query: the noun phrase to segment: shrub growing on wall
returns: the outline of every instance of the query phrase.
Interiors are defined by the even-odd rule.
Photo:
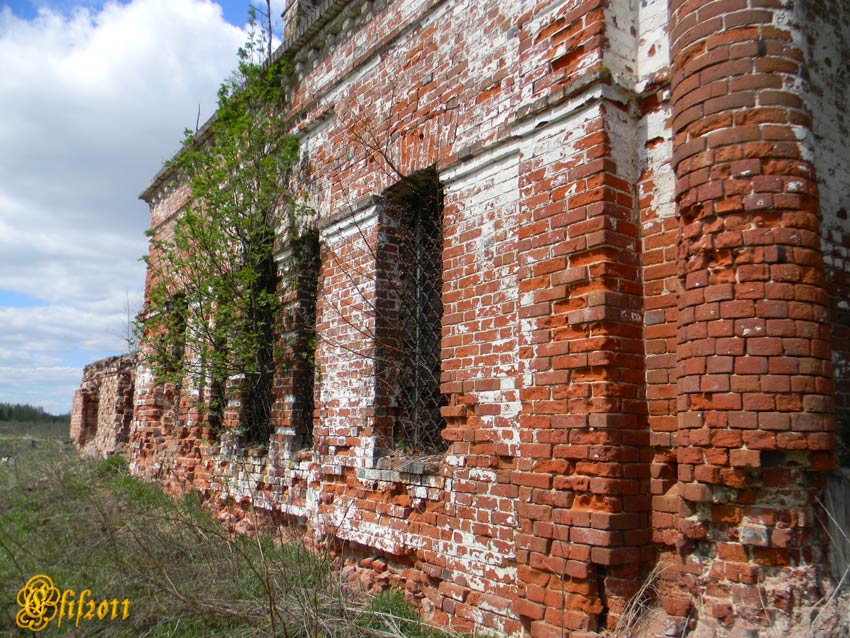
[[[151,275],[144,321],[146,356],[159,383],[168,382],[191,389],[214,423],[222,414],[228,388],[238,388],[242,398],[242,422],[250,439],[257,440],[268,437],[274,358],[274,324],[280,308],[279,277],[274,257],[276,230],[298,233],[297,225],[306,212],[287,188],[289,170],[298,157],[298,141],[287,133],[279,116],[287,67],[286,60],[273,61],[267,56],[269,33],[257,28],[252,13],[250,37],[239,53],[239,70],[219,89],[217,113],[201,132],[187,131],[182,149],[171,165],[176,182],[188,186],[189,197],[173,223],[173,233],[151,232],[151,249],[147,260]]]

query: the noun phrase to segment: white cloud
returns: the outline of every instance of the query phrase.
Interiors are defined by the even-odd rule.
[[[43,8],[33,20],[18,19],[7,6],[0,8],[0,163],[0,291],[14,291],[43,301],[36,308],[0,308],[0,401],[29,401],[60,412],[70,409],[72,389],[79,381],[81,369],[68,361],[121,351],[120,328],[128,293],[137,298],[144,284],[144,265],[138,260],[147,250],[144,232],[149,222],[148,208],[136,198],[164,161],[178,148],[183,129],[195,126],[199,105],[202,122],[213,113],[217,87],[235,65],[235,53],[245,34],[222,18],[220,6],[204,0],[135,0],[128,4],[108,4],[97,12],[81,7],[65,15]]]

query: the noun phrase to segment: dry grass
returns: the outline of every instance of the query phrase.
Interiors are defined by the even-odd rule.
[[[657,586],[658,580],[666,568],[658,562],[646,577],[638,590],[627,603],[614,629],[603,633],[604,638],[636,638],[642,636],[650,636],[656,634],[665,617],[664,612],[657,605],[658,591]]]
[[[313,553],[279,535],[254,537],[231,535],[213,518],[194,493],[175,501],[163,495],[156,484],[143,483],[128,475],[122,461],[81,462],[59,438],[27,435],[0,434],[0,458],[12,459],[0,464],[0,635],[22,636],[15,627],[16,593],[31,575],[48,574],[60,589],[91,589],[96,598],[129,598],[132,610],[127,620],[110,622],[82,621],[76,633],[66,634],[52,624],[38,636],[100,636],[189,637],[200,636],[312,638],[379,636],[422,638],[434,633],[421,623],[398,591],[368,600],[341,578],[327,555]]]

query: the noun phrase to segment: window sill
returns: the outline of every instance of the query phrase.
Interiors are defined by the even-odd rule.
[[[437,455],[411,456],[404,457],[394,456],[386,456],[378,459],[374,468],[357,468],[357,479],[366,482],[388,482],[439,488],[443,483],[443,477],[438,475],[444,454]]]

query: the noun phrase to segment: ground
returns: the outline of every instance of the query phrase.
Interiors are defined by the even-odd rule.
[[[163,494],[157,485],[130,478],[120,456],[101,461],[79,460],[67,440],[67,424],[17,424],[0,428],[0,636],[21,637],[15,621],[21,608],[15,598],[30,578],[43,573],[61,591],[74,590],[68,601],[81,597],[85,588],[96,605],[92,619],[68,620],[74,611],[67,605],[61,629],[55,616],[38,636],[273,636],[398,635],[420,638],[430,631],[419,624],[401,592],[389,590],[378,597],[367,597],[341,577],[330,554],[309,553],[298,543],[280,541],[285,529],[276,536],[251,537],[229,534],[192,494],[176,501]],[[100,602],[106,600],[104,619],[97,619]],[[118,613],[111,619],[113,599]]]

